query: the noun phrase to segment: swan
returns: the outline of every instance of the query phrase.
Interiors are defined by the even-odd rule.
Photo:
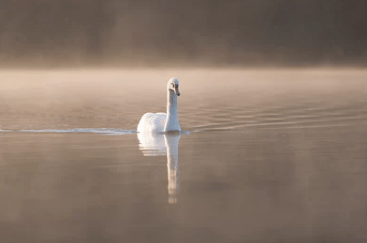
[[[145,113],[140,120],[137,129],[138,133],[163,133],[167,132],[176,131],[180,132],[181,130],[178,119],[177,112],[177,97],[180,96],[179,86],[179,82],[177,78],[172,77],[167,84],[167,113]]]

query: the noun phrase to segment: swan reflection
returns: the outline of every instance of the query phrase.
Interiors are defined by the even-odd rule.
[[[138,133],[139,144],[139,148],[145,156],[167,156],[167,165],[168,187],[168,203],[176,203],[179,189],[179,178],[178,157],[178,153],[179,141],[181,134],[179,133],[154,134],[150,133]]]

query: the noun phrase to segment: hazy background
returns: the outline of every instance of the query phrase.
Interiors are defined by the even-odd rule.
[[[366,16],[367,2],[362,0],[347,1],[343,0],[227,0],[164,1],[160,0],[121,0],[8,0],[0,2],[0,67],[64,67],[87,66],[207,66],[215,65],[262,66],[332,66],[336,65],[363,66],[367,65],[367,23]]]

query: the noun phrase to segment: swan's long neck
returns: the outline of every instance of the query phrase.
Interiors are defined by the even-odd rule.
[[[177,110],[177,96],[174,92],[173,90],[168,90],[167,95],[167,118],[164,131],[178,131],[180,130],[178,121]]]

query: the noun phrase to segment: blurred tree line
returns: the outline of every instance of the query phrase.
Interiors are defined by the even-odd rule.
[[[367,20],[366,15],[367,1],[361,0],[348,1],[344,0],[204,0],[189,1],[177,0],[51,0],[8,0],[0,2],[0,64],[81,65],[115,64],[120,65],[149,65],[166,64],[209,65],[215,64],[222,65],[242,64],[251,65],[317,65],[322,63],[337,64],[367,64]]]

